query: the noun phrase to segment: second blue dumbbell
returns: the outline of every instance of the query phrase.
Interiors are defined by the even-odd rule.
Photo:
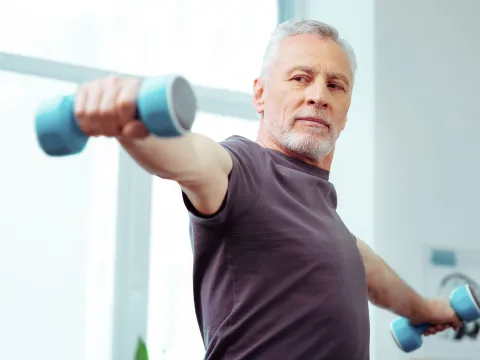
[[[160,137],[169,137],[180,136],[191,129],[194,121],[197,109],[196,100],[192,87],[183,77],[173,75],[146,79],[142,82],[137,101],[136,118],[142,122],[150,133]],[[42,103],[38,109],[35,118],[35,127],[37,139],[40,146],[47,155],[54,156],[64,156],[80,153],[85,147],[88,141],[88,137],[80,128],[74,113],[74,107],[75,95],[67,95],[48,100]]]
[[[422,346],[422,336],[431,325],[432,324],[426,324],[412,325],[406,318],[400,317],[391,322],[391,333],[396,343],[400,349],[407,353],[414,351]],[[450,303],[455,312],[460,320],[466,323],[480,319],[480,300],[469,285],[464,285],[454,290],[451,294],[450,299]]]

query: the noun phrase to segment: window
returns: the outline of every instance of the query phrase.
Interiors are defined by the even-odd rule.
[[[0,192],[0,225],[4,236],[0,240],[6,250],[0,256],[0,281],[5,285],[5,306],[0,308],[0,335],[7,345],[0,349],[0,358],[28,359],[33,357],[81,360],[109,359],[116,352],[130,348],[131,335],[144,331],[142,310],[122,302],[127,309],[126,326],[117,321],[119,300],[137,285],[126,281],[117,298],[113,296],[115,272],[143,276],[120,261],[118,269],[114,267],[117,236],[117,214],[128,208],[138,214],[151,208],[144,202],[117,209],[123,198],[118,193],[118,169],[132,177],[127,186],[141,188],[139,177],[119,154],[119,148],[115,141],[92,138],[82,154],[64,158],[48,158],[39,148],[34,135],[33,117],[39,102],[51,96],[74,92],[78,84],[46,79],[90,79],[94,69],[144,76],[157,76],[172,72],[185,76],[198,89],[201,106],[194,129],[220,141],[233,134],[256,138],[257,121],[240,119],[255,115],[245,100],[251,92],[254,78],[259,72],[263,53],[277,20],[277,1],[162,0],[44,1],[17,0],[0,11],[0,65],[0,120],[3,124],[0,160],[5,171]],[[201,357],[204,351],[194,311],[191,290],[192,259],[188,229],[188,218],[177,183],[154,179],[148,340],[151,358],[162,358],[163,349],[168,359],[185,359]],[[26,61],[13,61],[2,53],[27,56]],[[1,72],[2,68],[33,74],[40,77]],[[134,224],[139,219],[127,212],[122,220]],[[126,230],[126,241],[138,236],[133,224],[132,235]],[[40,59],[64,63],[45,66]],[[221,116],[229,113],[240,118]],[[20,347],[23,351],[21,357],[16,352]]]
[[[83,154],[64,158],[52,158],[45,155],[38,146],[34,131],[34,113],[40,101],[51,96],[70,93],[76,89],[76,84],[67,83],[4,72],[0,72],[0,120],[2,124],[0,160],[2,167],[2,179],[0,189],[0,249],[0,282],[2,289],[0,316],[1,359],[41,359],[62,360],[107,359],[111,346],[110,341],[113,282],[113,263],[116,223],[116,188],[118,161],[118,150],[114,142],[91,141]]]
[[[150,261],[149,318],[148,332],[148,345],[152,358],[173,360],[196,359],[203,358],[204,348],[194,310],[192,283],[192,271],[193,259],[189,233],[189,223],[188,214],[183,203],[179,186],[174,182],[158,178],[154,180],[152,208],[152,231]],[[240,135],[255,141],[258,125],[257,121],[223,117],[218,115],[203,113],[199,114],[192,130],[207,135],[216,141],[220,141],[232,135]],[[165,357],[161,357],[162,352]]]
[[[197,0],[155,1],[151,0],[121,1],[106,0],[102,1],[84,0],[79,2],[55,0],[34,1],[28,0],[18,0],[2,8],[0,15],[0,34],[14,34],[14,36],[1,36],[0,51],[12,52],[116,71],[149,76],[173,72],[186,76],[193,83],[210,87],[218,87],[251,92],[253,79],[260,69],[261,58],[269,36],[276,24],[277,16],[276,0],[251,0],[239,1]]]

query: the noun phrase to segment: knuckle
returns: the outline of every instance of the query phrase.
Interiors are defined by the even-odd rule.
[[[74,112],[75,117],[79,118],[83,118],[86,117],[86,110],[83,108],[75,107]]]
[[[134,102],[128,99],[122,99],[117,102],[117,115],[123,118],[132,117],[133,117],[134,106]]]
[[[87,118],[92,119],[97,117],[98,115],[98,109],[94,108],[88,108],[90,109],[85,109],[83,113],[85,118]]]
[[[114,108],[110,106],[103,106],[99,108],[97,112],[98,116],[102,118],[110,118],[116,114],[115,108]]]
[[[121,78],[117,75],[113,74],[111,75],[110,75],[105,78],[105,82],[110,85],[117,85],[121,82]]]
[[[130,110],[132,108],[133,104],[132,100],[131,99],[123,98],[124,99],[119,99],[117,103],[117,106],[120,111]]]

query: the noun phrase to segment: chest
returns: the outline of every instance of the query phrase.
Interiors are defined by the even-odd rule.
[[[280,168],[276,174],[275,181],[267,182],[264,187],[260,196],[255,205],[232,230],[240,241],[236,242],[249,257],[257,257],[262,261],[268,262],[272,260],[290,262],[297,262],[301,265],[314,262],[320,264],[350,262],[358,259],[358,249],[352,235],[336,211],[336,193],[332,184],[325,180],[311,175]]]

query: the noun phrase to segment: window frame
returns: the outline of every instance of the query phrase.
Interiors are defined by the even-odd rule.
[[[152,176],[144,171],[124,150],[120,148],[118,182],[117,231],[115,265],[112,341],[111,359],[132,359],[139,337],[146,339],[147,335],[149,284],[149,259],[151,224]],[[111,75],[146,78],[142,76],[71,64],[37,57],[5,52],[0,52],[0,70],[9,72],[79,84]],[[257,121],[257,115],[251,105],[251,94],[219,88],[212,88],[192,84],[197,100],[198,111]]]

